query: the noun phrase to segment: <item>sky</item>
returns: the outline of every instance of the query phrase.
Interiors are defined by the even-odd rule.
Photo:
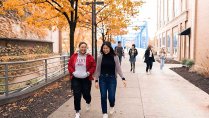
[[[134,18],[132,18],[132,20],[133,24],[128,28],[129,32],[129,34],[125,37],[130,38],[134,37],[134,35],[138,32],[131,30],[134,28],[131,26],[138,26],[142,25],[145,20],[148,22],[148,30],[149,34],[148,32],[150,38],[153,39],[155,35],[155,33],[157,29],[157,0],[144,0],[145,2],[139,9],[140,12],[138,16]]]

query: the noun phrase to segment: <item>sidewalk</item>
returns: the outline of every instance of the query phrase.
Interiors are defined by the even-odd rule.
[[[134,74],[130,72],[130,66],[127,58],[123,60],[122,67],[124,73],[128,84],[127,88],[123,88],[122,84],[121,79],[118,78],[118,85],[116,99],[116,113],[109,118],[209,118],[209,95],[204,92],[187,81],[166,67],[161,72],[159,63],[154,63],[154,67],[151,75],[146,75],[145,70],[145,65],[142,60],[142,56],[137,59],[136,69],[136,73]],[[81,118],[102,118],[102,115],[100,101],[100,95],[99,90],[96,90],[93,83],[92,90],[92,106],[90,111],[88,112],[85,111],[85,104],[82,98],[82,105]],[[73,98],[71,98],[56,111],[47,118],[74,118],[75,113],[73,105]],[[169,67],[172,65],[168,65]]]

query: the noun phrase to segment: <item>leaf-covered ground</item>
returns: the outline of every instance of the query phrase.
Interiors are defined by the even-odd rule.
[[[0,118],[45,118],[48,116],[58,108],[64,103],[72,96],[70,84],[69,79],[69,77],[67,77],[60,79],[60,80],[49,85],[43,89],[37,91],[31,96],[25,99],[12,103],[1,106],[0,107]]]

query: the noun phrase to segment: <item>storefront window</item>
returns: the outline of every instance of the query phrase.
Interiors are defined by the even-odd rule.
[[[171,49],[170,51],[171,48],[170,47],[170,36],[167,36],[167,53],[170,53]]]
[[[176,33],[174,34],[173,47],[173,52],[174,56],[177,56],[178,50],[178,33]]]

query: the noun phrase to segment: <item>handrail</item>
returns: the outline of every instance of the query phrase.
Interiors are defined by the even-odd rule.
[[[0,72],[2,72],[5,74],[0,76],[0,80],[2,80],[4,81],[0,83],[0,96],[2,92],[6,96],[8,96],[16,92],[21,92],[26,89],[30,89],[30,85],[27,85],[27,82],[31,82],[32,85],[40,84],[44,84],[45,83],[49,80],[56,76],[62,76],[66,74],[67,74],[68,62],[68,60],[69,56],[56,56],[52,57],[33,60],[26,61],[8,62],[0,62],[0,66],[3,66],[3,69],[0,70]],[[10,68],[10,66],[14,67],[16,66],[21,67],[21,64],[27,64],[27,67],[17,68],[19,69],[14,68]],[[16,75],[10,73],[12,72],[19,71],[17,70],[21,70],[21,75],[20,73]],[[15,82],[10,79],[10,78],[15,79],[22,78],[21,81],[17,81]],[[37,61],[41,61],[41,62],[40,66],[39,64],[34,66],[34,62],[39,62]],[[40,83],[39,81],[44,81]],[[34,74],[36,75],[38,76],[34,76]],[[18,85],[17,87],[14,85]],[[22,85],[22,86],[18,86],[20,85]],[[32,70],[35,69],[34,71]]]
[[[14,64],[27,63],[35,62],[44,60],[48,59],[46,60],[52,59],[64,57],[70,57],[68,56],[55,56],[53,57],[47,58],[43,58],[34,60],[24,61],[10,62],[0,62],[0,65],[10,64]]]

